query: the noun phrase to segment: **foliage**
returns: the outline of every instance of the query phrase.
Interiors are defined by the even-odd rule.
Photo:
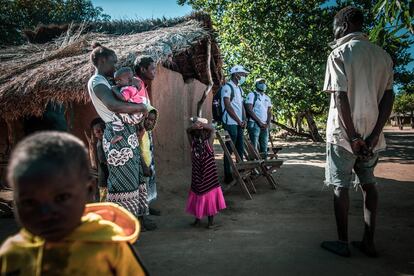
[[[408,112],[413,112],[414,110],[414,93],[401,93],[396,96],[393,109],[395,111],[393,112],[404,114]]]
[[[340,8],[352,4],[362,8],[366,14],[367,30],[378,44],[385,48],[391,55],[395,63],[395,79],[397,84],[403,88],[413,82],[412,72],[406,70],[405,65],[412,61],[407,50],[412,42],[406,34],[402,36],[395,29],[378,27],[377,20],[381,15],[380,10],[385,9],[389,12],[389,5],[378,6],[375,0],[338,1],[335,6],[330,5],[331,1],[315,0],[306,1],[296,0],[289,1],[279,0],[242,0],[238,1],[224,0],[178,0],[179,4],[189,4],[196,10],[203,10],[211,15],[219,36],[220,45],[225,59],[225,64],[229,66],[240,63],[246,65],[251,71],[247,84],[251,86],[255,77],[262,76],[268,80],[270,95],[276,106],[278,121],[300,130],[301,126],[296,120],[306,114],[311,113],[320,124],[325,120],[328,107],[329,97],[321,91],[324,78],[326,59],[330,51],[327,43],[333,40],[332,27],[333,17]],[[402,13],[406,15],[405,5]],[[384,17],[386,21],[392,17]]]
[[[381,0],[376,3],[373,9],[377,20],[377,23],[372,33],[378,33],[385,28],[390,27],[395,31],[395,33],[401,30],[407,30],[414,35],[414,2],[411,0]],[[392,26],[387,26],[388,23]]]
[[[413,42],[413,36],[409,31],[413,23],[413,3],[409,4],[410,1],[398,0],[366,0],[346,1],[337,1],[338,6],[354,5],[364,10],[365,18],[366,32],[369,33],[370,40],[376,43],[385,49],[391,56],[394,62],[395,83],[400,90],[404,90],[408,87],[414,85],[414,71],[407,69],[406,65],[410,63],[413,59],[408,51]]]
[[[107,21],[111,18],[108,15],[104,14],[102,8],[98,7],[94,7],[90,0],[0,0],[0,30],[1,44],[18,44],[22,42],[23,38],[21,34],[21,30],[33,28],[40,24],[61,24],[75,22],[82,22]]]
[[[220,44],[227,65],[242,64],[248,67],[251,72],[246,87],[251,87],[255,78],[260,76],[266,78],[269,86],[269,94],[272,98],[279,116],[279,121],[291,121],[293,126],[296,115],[307,112],[314,114],[322,114],[326,112],[328,104],[328,97],[321,90],[325,68],[326,59],[329,53],[328,43],[331,39],[332,14],[330,10],[320,8],[324,1],[313,0],[309,1],[294,0],[290,1],[251,0],[233,1],[213,1],[186,1],[196,9],[201,9],[210,13],[218,31]]]

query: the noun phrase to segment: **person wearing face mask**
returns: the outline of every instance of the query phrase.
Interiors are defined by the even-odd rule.
[[[267,155],[268,144],[269,134],[269,129],[271,117],[271,112],[272,104],[270,99],[265,93],[267,87],[264,78],[260,78],[255,81],[255,91],[249,93],[245,101],[247,114],[250,116],[247,127],[250,139],[254,147],[261,153],[266,157]]]
[[[243,91],[240,86],[245,82],[248,72],[242,65],[236,65],[230,69],[231,79],[222,89],[221,94],[222,105],[224,109],[222,122],[225,130],[227,130],[233,142],[240,157],[243,158],[244,146],[244,130],[247,125],[246,120],[246,116],[243,101]],[[233,179],[229,161],[225,157],[224,162],[225,182],[230,183]],[[230,151],[231,153],[231,147],[227,145]]]

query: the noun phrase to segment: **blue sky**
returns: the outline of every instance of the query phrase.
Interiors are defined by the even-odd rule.
[[[176,17],[183,16],[192,12],[191,7],[187,5],[183,6],[178,5],[176,0],[92,0],[92,3],[96,6],[102,7],[105,13],[110,15],[112,19],[141,19],[165,17]],[[409,51],[414,58],[414,44]],[[411,62],[408,66],[411,70],[414,66],[414,62]],[[329,5],[335,4],[335,0],[330,0]]]
[[[110,15],[112,19],[141,19],[167,17],[179,17],[188,14],[193,10],[188,5],[182,6],[178,5],[176,0],[92,0],[92,3],[96,6],[102,7],[105,13]]]

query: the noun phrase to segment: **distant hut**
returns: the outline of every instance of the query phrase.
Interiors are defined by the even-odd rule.
[[[412,129],[413,127],[414,129],[414,119],[413,112],[407,112],[403,113],[397,112],[393,112],[390,116],[389,120],[391,125],[391,126],[398,127],[402,130],[405,124],[406,125],[410,125]]]
[[[119,65],[132,66],[135,58],[144,55],[150,55],[158,63],[156,80],[149,84],[152,103],[160,111],[159,121],[154,134],[157,161],[159,170],[179,168],[190,163],[185,133],[189,117],[196,115],[197,103],[209,87],[217,88],[222,80],[222,60],[209,18],[201,13],[175,21],[170,27],[151,26],[153,30],[142,32],[128,30],[128,34],[119,35],[122,26],[117,25],[113,32],[100,33],[98,26],[83,28],[77,25],[77,32],[66,35],[42,45],[30,44],[2,49],[0,51],[0,163],[6,164],[11,150],[15,144],[31,131],[50,127],[69,131],[88,144],[89,124],[97,115],[90,101],[87,89],[87,82],[93,72],[89,57],[92,42],[97,41],[115,51],[118,56]],[[211,107],[212,93],[210,93],[203,107],[203,116],[211,119]],[[54,127],[50,126],[51,122],[59,122]]]

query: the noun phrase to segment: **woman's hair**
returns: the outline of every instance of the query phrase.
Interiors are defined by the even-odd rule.
[[[152,57],[148,56],[143,56],[141,57],[137,57],[134,63],[134,69],[136,74],[139,75],[141,74],[141,69],[143,68],[147,69],[154,61]]]
[[[96,117],[98,118],[93,119],[90,124],[90,128],[92,129],[95,125],[99,125],[102,129],[105,129],[105,123],[100,117]]]
[[[115,56],[115,52],[112,50],[108,48],[103,46],[98,42],[94,42],[92,45],[93,50],[90,56],[90,59],[92,63],[93,63],[96,67],[100,58],[107,58],[111,56]]]

